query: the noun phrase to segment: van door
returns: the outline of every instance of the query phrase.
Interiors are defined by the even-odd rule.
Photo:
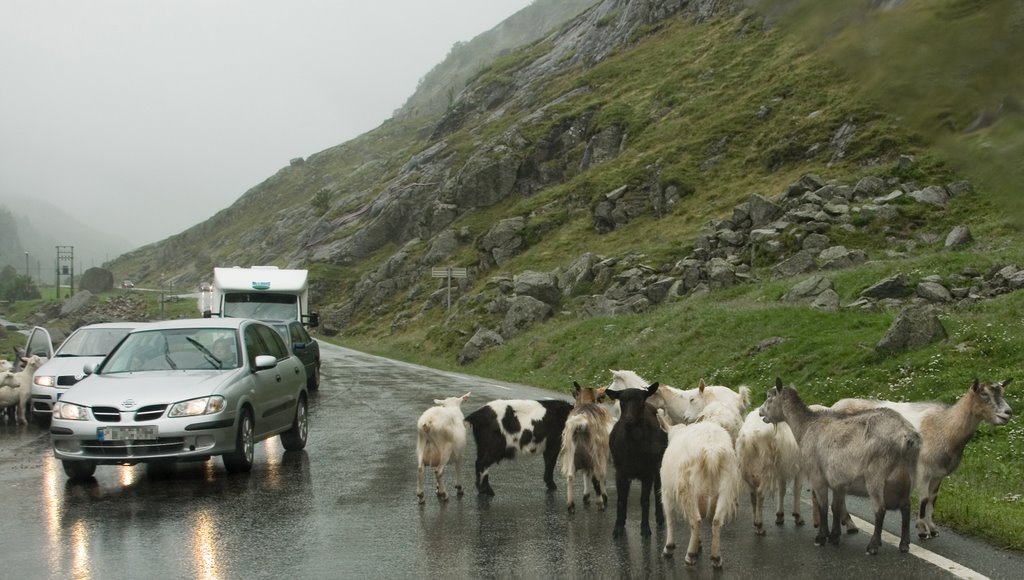
[[[47,330],[41,327],[35,327],[29,332],[25,350],[26,356],[30,356],[34,355],[49,358],[53,358],[54,349],[50,334]]]

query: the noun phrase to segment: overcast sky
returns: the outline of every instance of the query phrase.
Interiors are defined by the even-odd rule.
[[[40,196],[93,224],[114,222],[125,238],[140,245],[164,239],[210,217],[296,157],[306,157],[377,127],[413,93],[419,79],[444,58],[455,42],[470,40],[531,3],[525,0],[0,0],[0,197]]]

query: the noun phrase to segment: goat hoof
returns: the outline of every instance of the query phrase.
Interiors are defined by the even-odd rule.
[[[457,496],[462,497],[464,494],[464,490],[462,486],[456,486],[456,492]]]
[[[938,536],[939,534],[940,533],[936,530],[932,530],[929,535],[930,538],[934,538]]]
[[[437,496],[438,497],[440,501],[444,502],[448,501],[449,497],[447,493],[438,493]]]
[[[567,510],[569,514],[574,514],[575,512],[575,504],[570,502],[567,506]]]
[[[686,557],[684,559],[685,564],[688,565],[695,565],[697,560],[697,554],[691,553],[687,553]]]
[[[785,520],[784,513],[780,512],[776,514],[776,519],[775,523],[780,526],[784,524]]]
[[[663,551],[663,556],[667,558],[672,557],[675,549],[675,544],[666,544]]]
[[[423,494],[422,493],[418,493],[417,496],[419,505],[420,504],[425,504],[425,499]]]
[[[584,494],[582,499],[583,499],[584,506],[585,505],[589,505],[590,501],[590,494]]]
[[[855,527],[848,527],[846,531],[847,534],[850,535],[859,533],[859,528]]]
[[[909,552],[910,547],[909,542],[903,543],[905,542],[901,542],[899,545],[899,550],[901,553],[905,553]]]
[[[719,557],[711,557],[710,560],[712,567],[717,568],[721,568],[723,565],[723,560],[721,556],[717,556]]]
[[[869,555],[877,555],[878,551],[878,546],[876,545],[869,544],[866,550],[866,554]]]
[[[801,526],[805,525],[805,522],[801,515],[797,513],[793,513],[794,518],[794,522],[796,526]]]

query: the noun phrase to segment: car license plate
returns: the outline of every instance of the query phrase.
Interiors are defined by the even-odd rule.
[[[157,426],[138,426],[126,427],[119,426],[115,427],[103,427],[98,429],[97,438],[101,441],[149,440],[154,440],[158,438],[158,431]]]

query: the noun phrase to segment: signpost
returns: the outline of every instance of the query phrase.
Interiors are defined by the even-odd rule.
[[[468,274],[467,268],[450,267],[434,267],[431,271],[431,276],[437,278],[447,278],[447,310],[450,310],[451,302],[451,282],[452,278],[466,278]]]

